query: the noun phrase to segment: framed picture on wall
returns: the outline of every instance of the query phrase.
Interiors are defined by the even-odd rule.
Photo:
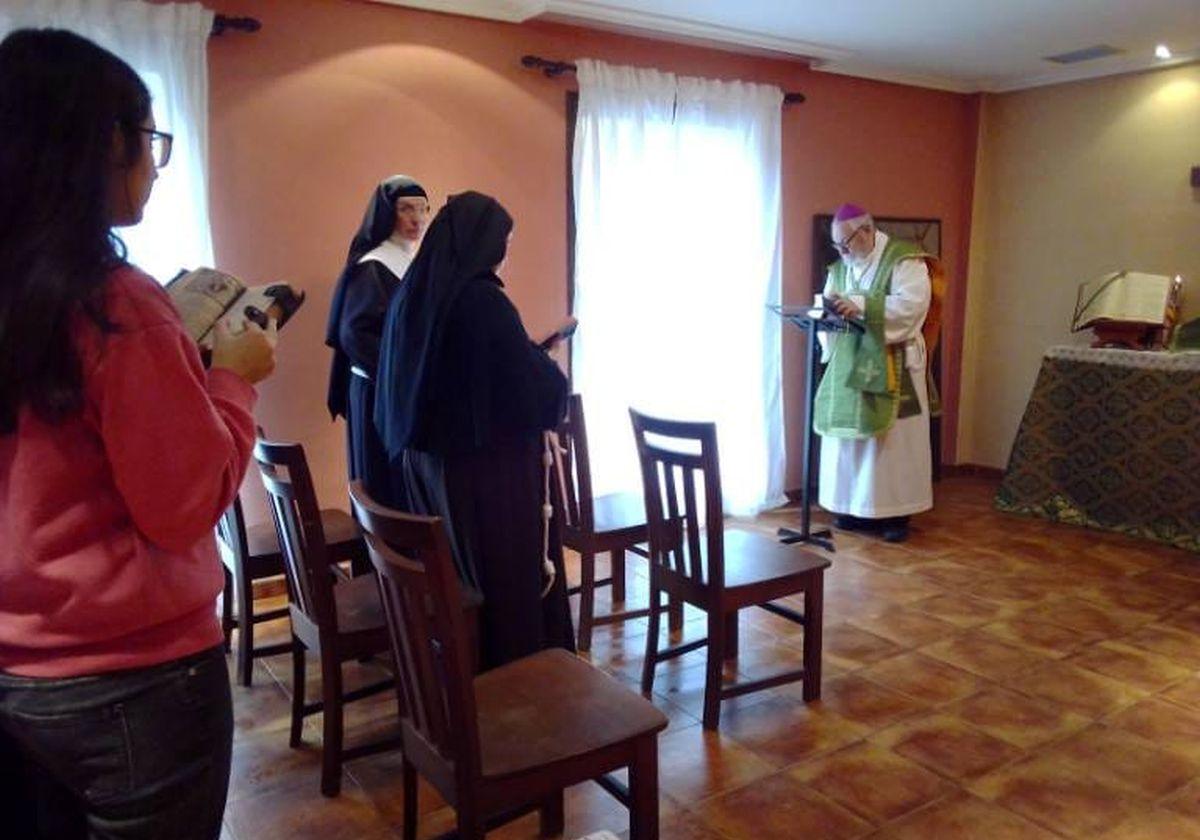
[[[874,220],[877,228],[889,236],[913,242],[925,251],[941,259],[942,255],[941,219],[875,216]],[[839,259],[839,254],[833,246],[831,236],[832,214],[816,214],[813,218],[812,263],[812,294],[819,294],[823,289],[829,265]],[[931,418],[930,430],[933,471],[933,480],[939,480],[941,472],[941,418]],[[940,343],[930,363],[934,382],[940,391],[942,387],[941,365],[942,347]]]

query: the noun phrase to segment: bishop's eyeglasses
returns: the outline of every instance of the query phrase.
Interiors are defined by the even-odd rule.
[[[841,240],[832,240],[831,243],[835,249],[840,253],[847,253],[851,242],[864,230],[868,227],[868,223],[865,222],[856,228],[847,236]]]

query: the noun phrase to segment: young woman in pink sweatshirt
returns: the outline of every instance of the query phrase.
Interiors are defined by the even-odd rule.
[[[113,228],[137,224],[159,168],[167,164],[172,137],[154,126],[146,85],[123,61],[81,37],[57,30],[22,30],[0,41],[0,474],[0,759],[25,767],[26,803],[41,801],[40,815],[24,827],[32,835],[198,839],[218,838],[228,782],[232,731],[231,698],[214,604],[223,580],[212,528],[239,488],[254,441],[254,384],[274,367],[273,335],[253,327],[235,337],[222,330],[207,371],[164,290],[129,263]]]

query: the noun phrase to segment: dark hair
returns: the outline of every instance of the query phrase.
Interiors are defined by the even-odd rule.
[[[0,43],[0,405],[0,435],[14,432],[21,407],[26,403],[45,422],[57,422],[77,412],[82,404],[82,374],[71,330],[79,317],[87,317],[106,333],[115,329],[104,313],[104,287],[108,272],[125,261],[124,245],[112,232],[108,201],[115,128],[125,132],[126,166],[136,163],[143,151],[138,127],[150,116],[150,94],[139,76],[121,59],[78,35],[60,29],[15,30]]]

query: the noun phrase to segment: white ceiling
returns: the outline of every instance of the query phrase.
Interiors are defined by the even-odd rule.
[[[964,92],[1010,90],[1200,60],[1200,0],[377,0],[387,3],[509,21],[537,19],[559,20],[677,40],[707,43],[733,50],[775,53],[810,59],[814,69]],[[1124,49],[1123,54],[1064,67],[1045,61],[1045,57],[1102,44]],[[1169,62],[1156,59],[1152,52],[1158,43],[1168,44],[1175,56]]]

